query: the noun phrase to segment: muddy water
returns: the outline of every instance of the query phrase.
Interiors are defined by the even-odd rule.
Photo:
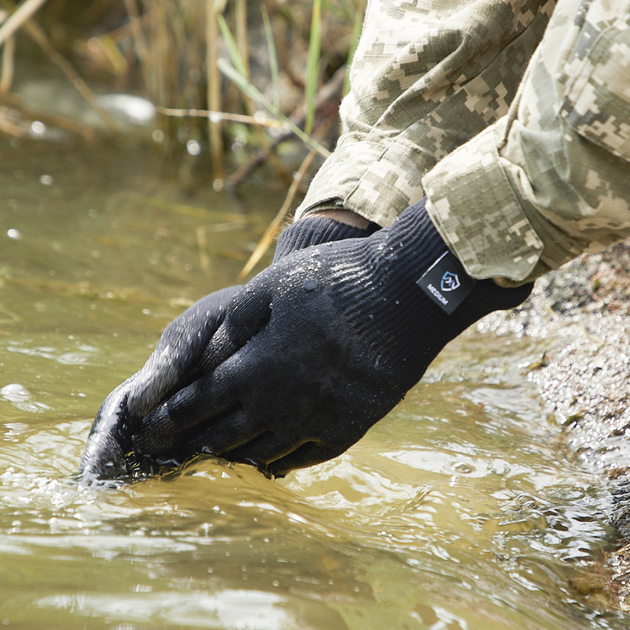
[[[201,460],[177,474],[111,490],[78,490],[72,479],[93,416],[105,395],[144,362],[162,329],[190,300],[233,282],[251,247],[282,199],[282,191],[267,183],[239,201],[206,193],[184,198],[153,159],[137,151],[80,153],[37,146],[1,147],[0,194],[0,623],[17,628],[161,629],[166,628],[368,630],[411,629],[452,630],[626,628],[630,618],[618,611],[607,581],[606,552],[611,540],[604,519],[610,504],[604,483],[564,457],[559,432],[527,378],[527,368],[543,351],[542,341],[511,334],[499,336],[472,331],[451,345],[399,407],[342,458],[272,483],[248,467]]]

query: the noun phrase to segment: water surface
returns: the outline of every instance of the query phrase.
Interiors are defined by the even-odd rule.
[[[360,630],[418,629],[455,630],[626,628],[630,619],[617,609],[606,562],[611,535],[604,523],[609,500],[603,480],[586,473],[564,455],[561,434],[527,378],[527,365],[539,358],[547,341],[473,331],[451,344],[405,401],[343,457],[273,482],[244,465],[230,466],[214,460],[197,461],[178,473],[118,488],[80,491],[72,480],[93,416],[107,393],[144,363],[164,326],[195,298],[231,283],[285,194],[279,185],[262,181],[239,200],[205,191],[185,197],[155,160],[140,150],[63,151],[43,145],[0,146],[0,483],[0,623],[15,628],[163,629],[168,628]]]

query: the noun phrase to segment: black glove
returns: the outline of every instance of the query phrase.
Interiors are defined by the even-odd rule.
[[[378,229],[377,225],[372,223],[365,229],[352,226],[330,219],[322,217],[313,216],[295,222],[282,232],[277,244],[273,260],[274,264],[281,258],[295,251],[319,244],[353,238],[362,238],[368,236]]]
[[[177,318],[166,328],[155,349],[143,368],[110,393],[100,408],[91,429],[79,466],[79,475],[86,481],[115,478],[131,472],[126,455],[132,451],[131,434],[144,415],[156,405],[201,376],[200,361],[204,349],[222,322],[231,299],[242,287],[235,286],[211,294],[198,301]]]
[[[515,289],[502,289],[492,281],[470,279],[443,241],[420,203],[406,210],[394,224],[366,238],[345,240],[312,247],[287,255],[250,281],[232,300],[226,318],[204,351],[203,362],[208,374],[180,391],[149,413],[143,420],[132,440],[137,451],[157,459],[182,461],[196,452],[206,452],[231,460],[254,464],[268,475],[280,476],[295,468],[311,465],[337,456],[362,437],[371,426],[389,412],[418,380],[445,344],[490,311],[515,307],[529,296],[531,284]]]
[[[204,374],[200,359],[204,349],[223,320],[230,300],[242,287],[236,286],[213,293],[199,300],[166,328],[154,351],[143,368],[110,393],[97,413],[79,467],[79,474],[84,481],[115,478],[131,473],[137,461],[125,456],[132,451],[131,434],[139,424],[142,417],[154,407]],[[320,217],[297,221],[284,231],[277,244],[274,261],[298,249],[333,240],[366,236],[374,229],[364,230]]]

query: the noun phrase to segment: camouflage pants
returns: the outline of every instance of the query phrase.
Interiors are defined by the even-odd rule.
[[[630,0],[557,0],[463,0],[370,0],[360,41],[351,72],[351,91],[341,104],[342,134],[335,150],[316,175],[296,216],[324,208],[344,207],[385,226],[407,207],[427,194],[427,208],[445,240],[474,278],[497,277],[515,285],[555,268],[584,251],[597,251],[630,235]]]

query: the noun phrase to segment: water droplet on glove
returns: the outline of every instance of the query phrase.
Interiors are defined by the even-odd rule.
[[[317,280],[314,278],[309,278],[305,280],[303,284],[303,288],[307,291],[312,291],[317,288],[318,284]]]

